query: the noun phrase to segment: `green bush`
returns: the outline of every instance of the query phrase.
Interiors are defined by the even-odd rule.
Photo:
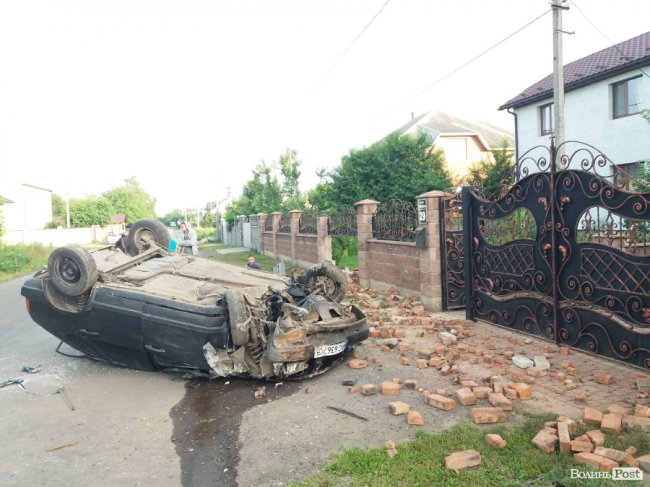
[[[338,264],[347,257],[356,257],[358,254],[358,242],[356,236],[332,236],[332,259]]]
[[[212,239],[216,239],[216,228],[212,228],[208,227],[208,228],[197,227],[193,229],[196,231],[198,240],[200,240],[204,238]]]
[[[51,247],[40,244],[26,244],[6,245],[0,244],[0,282],[35,270],[47,263],[47,259],[52,250]]]

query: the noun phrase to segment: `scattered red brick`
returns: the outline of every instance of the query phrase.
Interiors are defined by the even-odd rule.
[[[477,403],[477,398],[470,388],[466,387],[456,391],[456,396],[461,404],[465,406],[471,405]]]
[[[479,424],[487,424],[492,423],[505,422],[506,418],[505,412],[499,408],[491,407],[484,407],[482,408],[472,408],[470,411],[470,417],[474,423]]]
[[[585,407],[584,411],[583,422],[586,424],[591,424],[600,425],[602,421],[603,417],[603,413],[600,411],[589,407]]]
[[[553,452],[559,440],[557,436],[551,434],[544,430],[540,430],[532,440],[533,445],[539,449],[547,453]]]
[[[456,403],[453,399],[443,396],[436,394],[429,394],[426,400],[428,404],[436,408],[444,410],[450,410],[456,408]]]
[[[400,385],[396,383],[392,382],[383,382],[381,386],[381,391],[382,395],[389,396],[395,396],[399,395],[400,391]]]
[[[363,395],[372,395],[376,394],[377,390],[377,386],[373,384],[364,384],[360,386],[360,390]]]
[[[608,385],[612,383],[614,378],[612,374],[608,374],[600,372],[599,372],[594,375],[594,381],[600,384]]]
[[[353,369],[357,369],[366,368],[367,366],[367,361],[365,360],[357,359],[353,359],[348,362],[348,366]]]
[[[622,427],[622,423],[623,415],[620,413],[608,413],[603,416],[601,424],[601,431],[608,432],[616,434],[620,434]]]
[[[409,405],[405,403],[400,401],[395,401],[397,402],[393,402],[389,403],[389,407],[393,415],[399,415],[406,414],[408,413],[410,409]]]
[[[586,435],[594,446],[598,447],[603,445],[605,441],[605,437],[602,431],[600,430],[592,430],[585,433]]]
[[[587,452],[582,452],[574,454],[574,458],[576,462],[592,466],[602,471],[610,471],[614,468],[619,466],[618,463],[604,457]]]
[[[400,362],[401,365],[408,366],[410,365],[410,360],[406,357],[401,357],[399,362]]]
[[[455,452],[445,458],[445,467],[448,469],[459,470],[465,468],[476,466],[481,464],[482,460],[479,452],[475,450],[467,450],[463,451]]]
[[[423,426],[424,424],[424,419],[421,413],[415,410],[409,410],[407,417],[407,424],[417,426]]]
[[[500,435],[496,434],[486,434],[485,437],[485,441],[490,445],[493,447],[498,448],[504,448],[507,444],[506,440],[503,439]]]

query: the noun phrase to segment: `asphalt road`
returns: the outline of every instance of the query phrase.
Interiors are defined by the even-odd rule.
[[[404,417],[389,415],[388,406],[393,397],[350,394],[341,379],[351,376],[363,383],[380,384],[395,377],[418,379],[429,390],[449,386],[449,379],[429,371],[399,365],[399,354],[386,354],[370,342],[356,347],[361,357],[379,361],[366,369],[351,370],[344,363],[313,379],[276,384],[244,379],[184,379],[180,373],[152,373],[119,368],[82,358],[65,357],[54,352],[59,341],[30,320],[19,290],[26,277],[0,284],[0,380],[30,376],[20,371],[23,366],[41,366],[42,371],[34,376],[50,374],[60,377],[74,410],[67,405],[62,395],[40,396],[27,393],[18,384],[0,388],[0,460],[0,486],[118,486],[251,487],[283,485],[315,473],[331,459],[331,455],[347,446],[381,446],[387,438],[399,441],[411,438],[419,428],[406,426]],[[461,410],[449,413],[425,405],[418,391],[404,391],[399,399],[420,410],[426,418],[425,432],[437,432],[451,425],[467,413]],[[266,398],[254,400],[254,390],[266,386]],[[414,351],[422,341],[430,347],[429,338],[412,338]],[[363,421],[349,414],[365,417]]]

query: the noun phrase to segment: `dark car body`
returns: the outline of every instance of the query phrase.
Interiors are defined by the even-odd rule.
[[[326,293],[310,289],[307,283],[268,273],[234,266],[194,256],[170,255],[162,249],[154,246],[138,255],[131,256],[115,248],[107,248],[86,254],[80,249],[65,249],[59,258],[24,284],[20,293],[26,298],[29,314],[35,322],[64,342],[91,357],[118,365],[143,370],[186,369],[209,373],[218,376],[240,375],[271,379],[309,375],[323,371],[336,362],[355,344],[368,337],[368,329],[364,313],[354,306],[341,304]],[[75,272],[86,272],[85,265],[96,271],[96,280],[80,294],[70,291],[65,279],[76,285],[79,279]],[[315,265],[319,279],[333,275],[331,264]]]

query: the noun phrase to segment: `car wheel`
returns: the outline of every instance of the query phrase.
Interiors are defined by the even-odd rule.
[[[54,250],[50,255],[48,259],[48,271],[51,281],[55,288],[63,294],[69,296],[78,296],[89,290],[97,281],[98,273],[95,261],[89,251],[81,247],[74,245],[68,245]]]
[[[311,293],[323,295],[337,302],[341,302],[347,291],[347,280],[343,272],[330,262],[325,261],[311,267],[299,278],[299,282],[306,286]]]
[[[233,344],[238,347],[246,345],[249,340],[249,315],[246,308],[245,300],[243,291],[239,289],[229,289],[224,292],[224,298],[226,302]]]
[[[128,255],[135,256],[148,249],[154,244],[166,249],[169,247],[170,238],[169,233],[165,225],[160,221],[153,219],[142,219],[133,224],[125,238],[125,250]]]

